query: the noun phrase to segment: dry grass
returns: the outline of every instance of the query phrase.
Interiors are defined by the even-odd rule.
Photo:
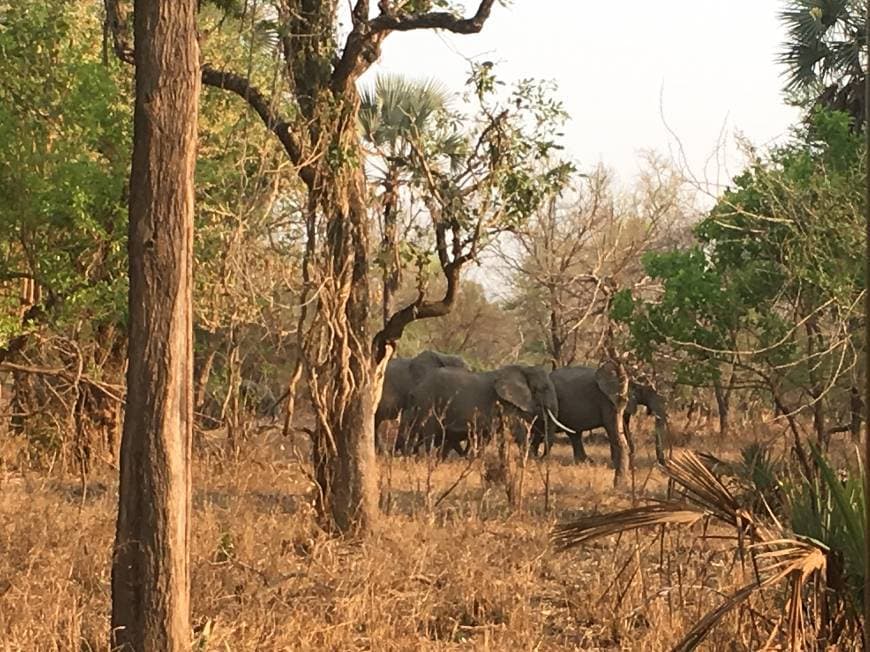
[[[488,477],[486,459],[475,462],[394,459],[384,468],[384,529],[365,545],[328,538],[317,529],[311,511],[311,489],[296,454],[272,435],[264,435],[233,460],[214,453],[196,462],[192,561],[193,618],[203,650],[616,650],[665,650],[680,638],[698,618],[747,580],[737,561],[713,545],[682,544],[677,534],[654,538],[631,535],[592,543],[566,553],[555,553],[547,538],[555,521],[632,506],[632,493],[612,490],[605,445],[589,447],[599,466],[569,465],[570,448],[558,445],[547,463],[529,462],[513,476],[522,486],[520,506],[510,508],[504,486]],[[78,480],[16,467],[13,442],[0,440],[0,495],[0,650],[107,650],[110,564],[117,485],[110,470],[90,480],[84,497]],[[753,634],[727,616],[705,643],[711,649],[752,649]],[[642,446],[634,495],[665,496],[666,479],[651,467],[651,446]],[[750,604],[759,626],[779,605]],[[722,455],[722,446],[701,446]]]

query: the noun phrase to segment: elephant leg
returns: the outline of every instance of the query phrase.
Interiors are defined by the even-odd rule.
[[[397,435],[393,448],[394,455],[408,455],[411,451],[411,442],[408,436],[404,435],[400,431]]]
[[[400,423],[399,428],[393,447],[394,454],[403,455],[407,455],[411,453],[415,443],[416,435],[416,422],[413,418],[403,417]]]
[[[529,455],[536,458],[540,457],[544,457],[549,454],[552,444],[552,439],[548,437],[543,433],[539,432],[534,432],[529,447]],[[543,453],[541,453],[541,445],[543,442]]]
[[[574,463],[577,464],[585,462],[589,459],[582,440],[582,431],[579,431],[575,434],[570,434],[569,438],[572,446]]]
[[[550,432],[544,434],[542,438],[544,446],[543,457],[549,454],[551,450],[552,446],[554,442],[554,433]]]
[[[438,449],[441,460],[446,460],[449,456],[451,451],[455,450],[461,455],[461,446],[456,434],[448,431],[442,431],[436,439],[437,449]]]
[[[440,442],[438,435],[427,431],[425,432],[419,430],[414,434],[413,449],[413,455],[419,455],[421,447],[422,447],[424,453],[429,454]]]

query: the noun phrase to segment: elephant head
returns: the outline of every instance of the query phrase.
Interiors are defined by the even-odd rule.
[[[525,419],[533,424],[533,428],[543,436],[545,443],[549,444],[553,432],[560,429],[571,433],[575,432],[558,421],[558,398],[548,369],[540,366],[530,366],[510,365],[495,371],[494,389],[499,399],[520,411]]]
[[[651,384],[644,382],[629,381],[629,385],[625,415],[629,417],[635,413],[639,404],[647,407],[647,414],[655,417],[656,456],[659,462],[664,462],[663,443],[663,435],[667,428],[667,413],[664,399]],[[611,361],[607,361],[596,369],[595,378],[598,386],[615,406],[618,395],[619,383],[615,366]]]

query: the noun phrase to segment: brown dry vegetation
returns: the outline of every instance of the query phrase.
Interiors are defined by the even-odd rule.
[[[383,531],[364,544],[327,537],[317,528],[311,506],[312,496],[301,452],[274,433],[266,431],[234,458],[222,454],[219,441],[209,445],[195,466],[192,565],[193,616],[200,650],[661,650],[668,649],[690,625],[746,579],[739,563],[711,540],[701,543],[677,529],[662,537],[643,534],[608,540],[560,554],[547,543],[551,526],[558,520],[631,505],[632,493],[612,490],[605,445],[594,444],[589,448],[598,466],[572,466],[568,446],[557,446],[548,462],[527,462],[521,506],[511,510],[503,484],[493,480],[491,456],[475,462],[394,459],[382,468],[385,515]],[[22,468],[14,441],[5,439],[0,450],[0,635],[2,650],[107,650],[111,545],[113,541],[117,493],[115,472],[106,468],[84,486],[73,477]],[[777,616],[779,604],[755,600],[748,609],[727,618],[703,645],[706,650],[747,650]],[[665,495],[664,477],[652,467],[652,447],[643,445],[639,453],[635,497]],[[711,433],[690,438],[692,448],[727,456],[755,437],[778,440],[778,425],[721,445]],[[439,498],[461,478],[455,488],[438,503]]]

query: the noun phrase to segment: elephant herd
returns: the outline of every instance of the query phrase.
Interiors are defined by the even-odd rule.
[[[425,350],[414,358],[398,358],[388,362],[382,396],[375,415],[375,432],[382,422],[399,419],[400,423],[394,446],[394,452],[416,452],[421,448],[439,448],[445,457],[452,451],[465,455],[476,441],[486,441],[499,427],[508,426],[518,444],[529,445],[532,454],[537,454],[542,443],[546,454],[556,433],[565,433],[571,441],[575,463],[588,460],[582,438],[583,433],[601,427],[607,432],[613,461],[616,454],[616,398],[618,385],[614,369],[607,363],[598,367],[573,366],[552,370],[538,366],[509,365],[491,371],[473,372],[460,357]],[[647,406],[647,413],[655,416],[657,432],[668,424],[664,400],[653,388],[642,383],[631,382],[624,417],[624,430],[633,446],[628,423],[639,405]],[[379,438],[377,447],[382,451],[387,448]]]

